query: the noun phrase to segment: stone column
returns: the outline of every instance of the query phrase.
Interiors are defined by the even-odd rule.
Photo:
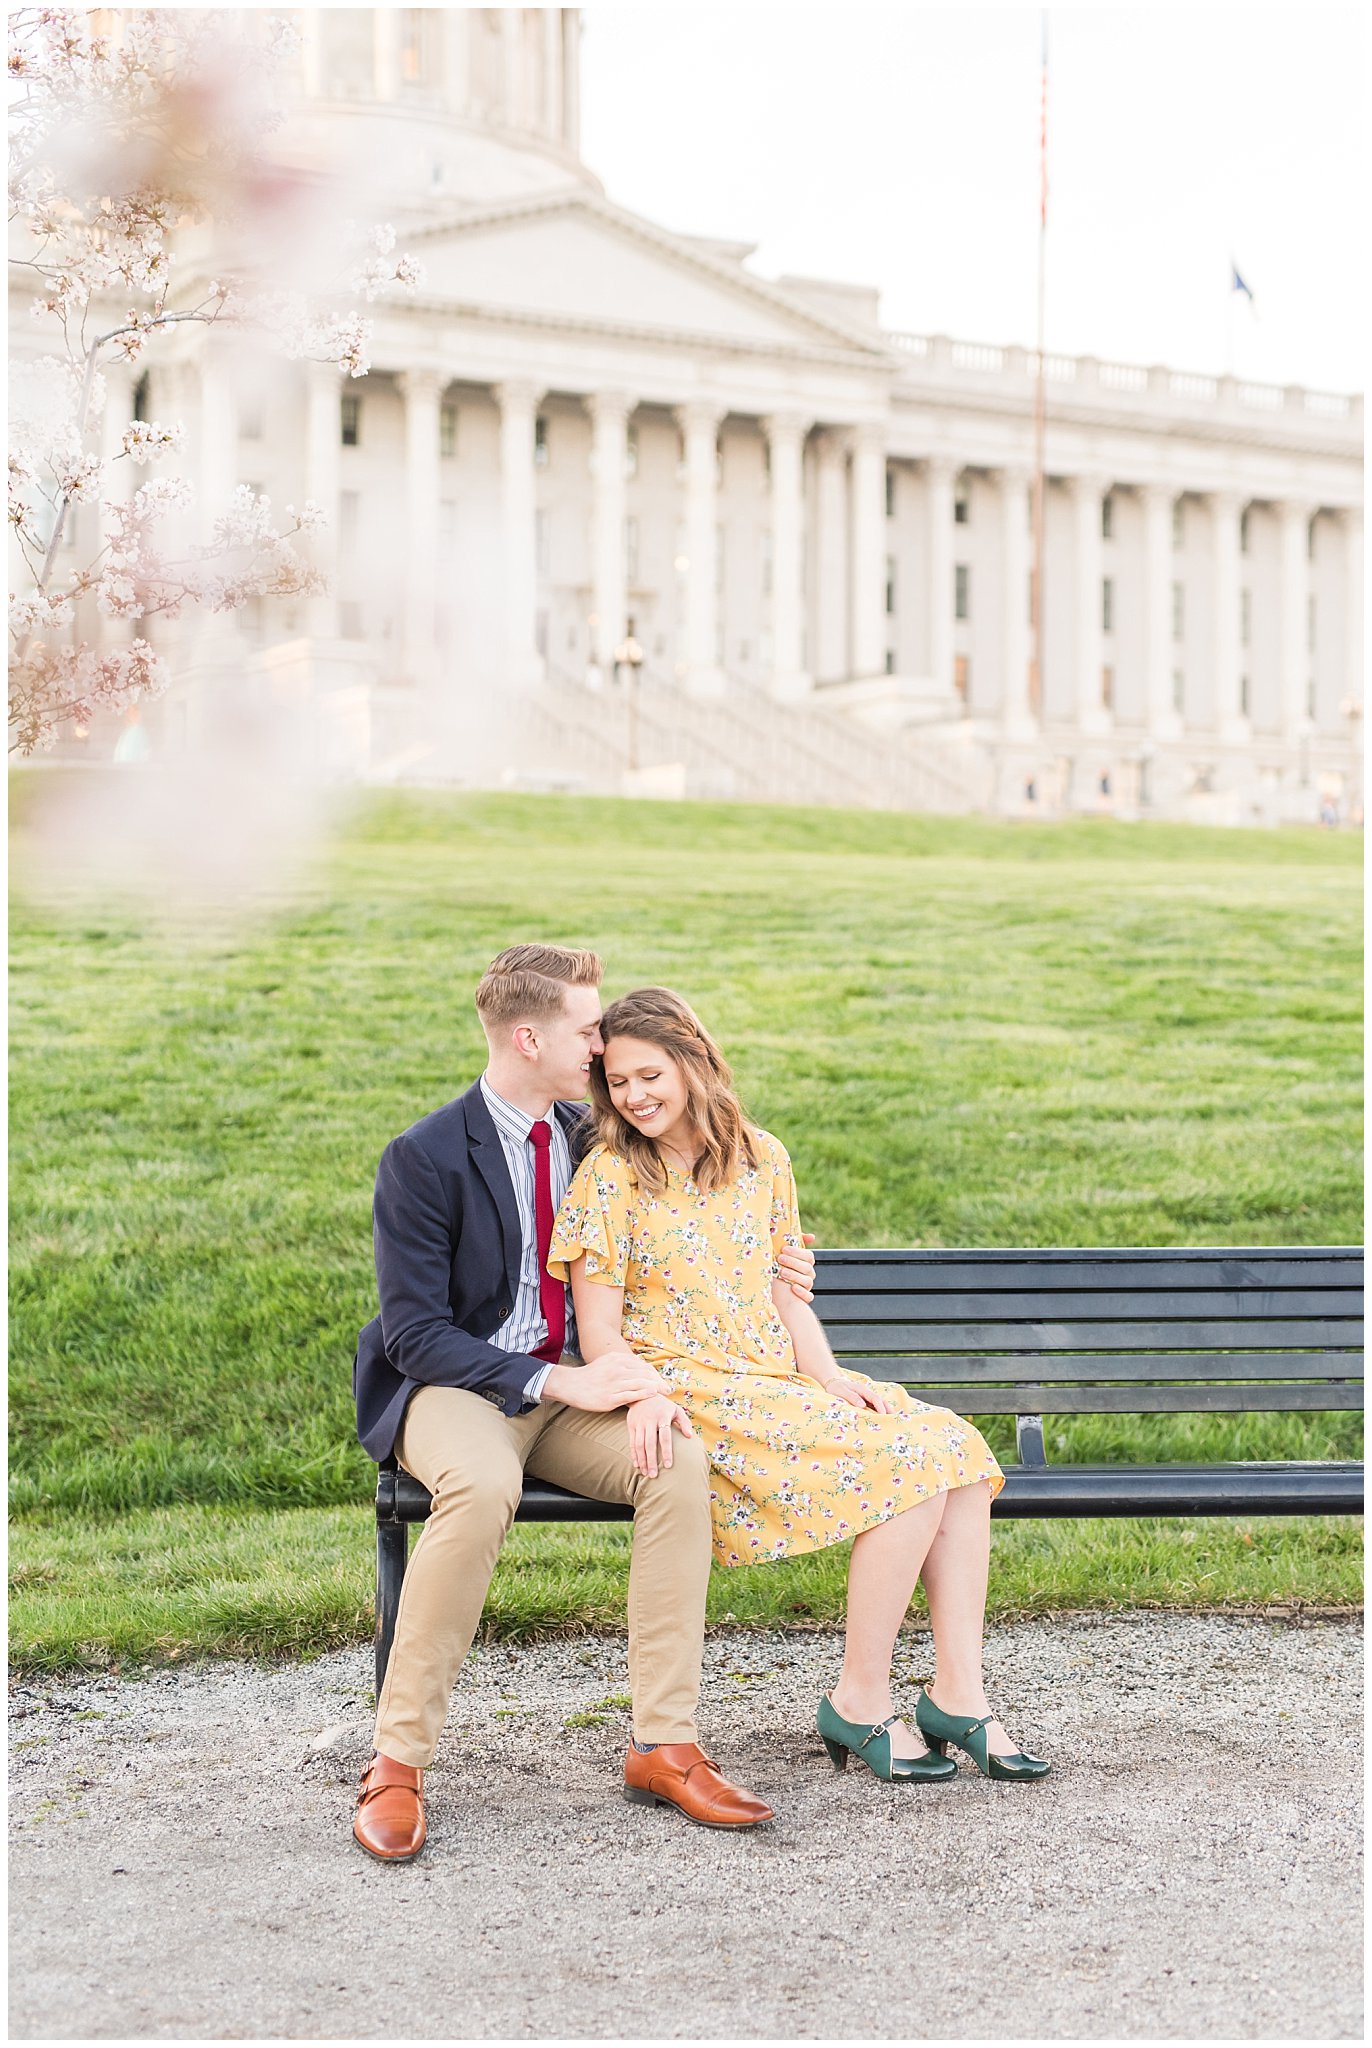
[[[203,537],[208,542],[215,521],[224,515],[238,480],[238,411],[232,385],[219,368],[212,353],[207,351],[198,363],[200,449],[197,500],[198,523]]]
[[[543,392],[532,382],[515,380],[492,387],[501,415],[501,471],[507,683],[511,689],[526,689],[542,679],[542,663],[536,648],[536,558],[534,441],[536,408]]]
[[[343,377],[334,364],[312,362],[306,366],[305,498],[319,506],[328,523],[310,538],[310,557],[328,578],[329,590],[308,600],[308,632],[313,637],[333,639],[338,633],[338,596],[337,583],[340,506],[340,400]]]
[[[928,531],[928,583],[929,599],[928,674],[941,692],[952,692],[954,676],[954,486],[958,466],[950,457],[930,457],[925,461]]]
[[[117,461],[125,433],[134,417],[134,395],[139,373],[127,362],[111,361],[102,368],[106,392],[105,404],[101,419],[101,459],[116,466],[107,471],[101,485],[101,498],[121,502],[128,501],[146,475],[157,471],[140,471],[128,456]],[[101,536],[107,538],[110,530],[108,521],[101,517]]]
[[[543,9],[544,41],[543,88],[544,98],[540,113],[540,125],[545,133],[558,134],[562,125],[562,14],[560,8]]]
[[[400,84],[399,29],[399,10],[387,5],[373,9],[374,89],[376,99],[390,102],[398,97]]]
[[[580,112],[579,89],[580,67],[580,11],[573,9],[561,9],[560,14],[563,38],[562,82],[563,86],[562,121],[562,141],[569,152],[580,155]]]
[[[1076,475],[1069,480],[1074,520],[1075,620],[1073,665],[1076,682],[1076,725],[1084,736],[1103,735],[1111,730],[1113,720],[1103,701],[1102,678],[1103,648],[1102,601],[1103,557],[1101,527],[1104,484],[1097,475]]]
[[[1214,606],[1214,726],[1222,741],[1243,744],[1250,738],[1250,725],[1241,708],[1240,569],[1240,522],[1241,500],[1236,492],[1220,491],[1211,494],[1214,572],[1213,602]]]
[[[300,22],[301,44],[301,80],[304,97],[312,99],[322,97],[325,89],[324,64],[324,23],[322,11],[316,8],[306,8],[301,11]]]
[[[1363,514],[1361,508],[1348,508],[1341,515],[1344,543],[1344,626],[1343,649],[1344,684],[1341,702],[1361,707],[1364,701],[1363,646],[1364,603]]]
[[[1172,607],[1171,597],[1173,577],[1172,529],[1174,494],[1170,484],[1150,483],[1139,488],[1144,524],[1145,726],[1153,740],[1171,740],[1180,736],[1183,723],[1173,704],[1172,679],[1173,668]]]
[[[446,9],[442,12],[442,33],[444,76],[443,102],[452,111],[460,115],[467,114],[470,100],[470,65],[469,44],[472,16],[468,10]]]
[[[717,530],[717,441],[724,408],[713,400],[697,400],[677,409],[675,416],[684,439],[686,480],[685,536],[686,542],[685,660],[687,689],[699,697],[719,697],[725,693],[725,676],[718,659]]]
[[[771,634],[772,646],[771,694],[780,701],[795,701],[809,693],[812,678],[803,669],[804,494],[803,489],[803,446],[810,422],[797,414],[776,414],[760,421],[770,449],[772,550]]]
[[[815,673],[820,682],[834,682],[847,678],[848,571],[847,566],[847,454],[843,434],[832,429],[816,435],[815,622]]]
[[[883,422],[871,422],[855,427],[852,439],[851,493],[851,660],[853,677],[862,679],[885,675],[886,639],[885,591],[887,546],[885,505],[887,430]]]
[[[439,400],[448,380],[445,374],[430,367],[404,371],[396,380],[404,405],[405,522],[402,642],[406,672],[412,681],[424,684],[433,678],[436,651],[435,618],[438,587]]]
[[[1030,701],[1029,680],[1031,633],[1029,614],[1030,542],[1028,493],[1032,478],[1027,468],[1004,467],[1000,474],[1003,550],[1003,669],[1000,708],[1000,719],[1007,739],[1026,740],[1034,737],[1037,727]]]
[[[1306,727],[1308,679],[1311,673],[1311,658],[1308,647],[1308,603],[1310,592],[1308,549],[1309,528],[1314,506],[1294,499],[1282,502],[1279,508],[1280,551],[1279,730],[1290,745],[1298,743]]]
[[[592,631],[592,654],[607,678],[611,674],[616,650],[624,639],[627,627],[627,589],[625,543],[626,499],[626,434],[628,420],[636,401],[620,390],[589,394],[585,401],[592,423],[592,607],[595,621]]]

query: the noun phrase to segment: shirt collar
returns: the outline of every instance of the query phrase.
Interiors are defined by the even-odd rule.
[[[527,1142],[534,1122],[539,1121],[502,1097],[493,1089],[484,1074],[480,1078],[480,1087],[487,1106],[498,1127],[508,1131],[522,1142]],[[547,1120],[551,1125],[555,1120],[555,1109],[550,1109]]]

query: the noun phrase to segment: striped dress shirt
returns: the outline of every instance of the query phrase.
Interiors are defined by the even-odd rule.
[[[535,1119],[497,1095],[483,1074],[479,1085],[495,1125],[510,1174],[519,1218],[521,1237],[520,1277],[512,1312],[501,1332],[501,1348],[530,1354],[548,1338],[548,1325],[541,1305],[535,1202],[535,1159],[529,1136]],[[567,1137],[557,1116],[550,1110],[547,1120],[552,1130],[549,1151],[552,1203],[555,1217],[572,1179],[573,1168]],[[571,1291],[568,1286],[563,1355],[579,1356]],[[525,1399],[537,1402],[553,1364],[547,1362],[539,1368],[525,1385]]]

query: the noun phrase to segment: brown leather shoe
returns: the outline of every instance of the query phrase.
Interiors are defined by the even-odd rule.
[[[414,1859],[423,1847],[426,1837],[422,1768],[406,1766],[378,1752],[363,1772],[352,1832],[359,1845],[376,1859],[388,1862],[407,1862]]]
[[[728,1781],[698,1745],[687,1743],[662,1744],[646,1753],[630,1745],[625,1764],[625,1799],[632,1803],[673,1806],[697,1824],[718,1828],[743,1829],[775,1818],[773,1810],[760,1799]]]

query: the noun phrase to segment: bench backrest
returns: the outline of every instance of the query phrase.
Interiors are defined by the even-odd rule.
[[[816,1307],[838,1358],[876,1379],[906,1383],[932,1403],[984,1414],[1333,1410],[1362,1407],[1362,1250],[1356,1247],[1238,1249],[817,1251]]]

